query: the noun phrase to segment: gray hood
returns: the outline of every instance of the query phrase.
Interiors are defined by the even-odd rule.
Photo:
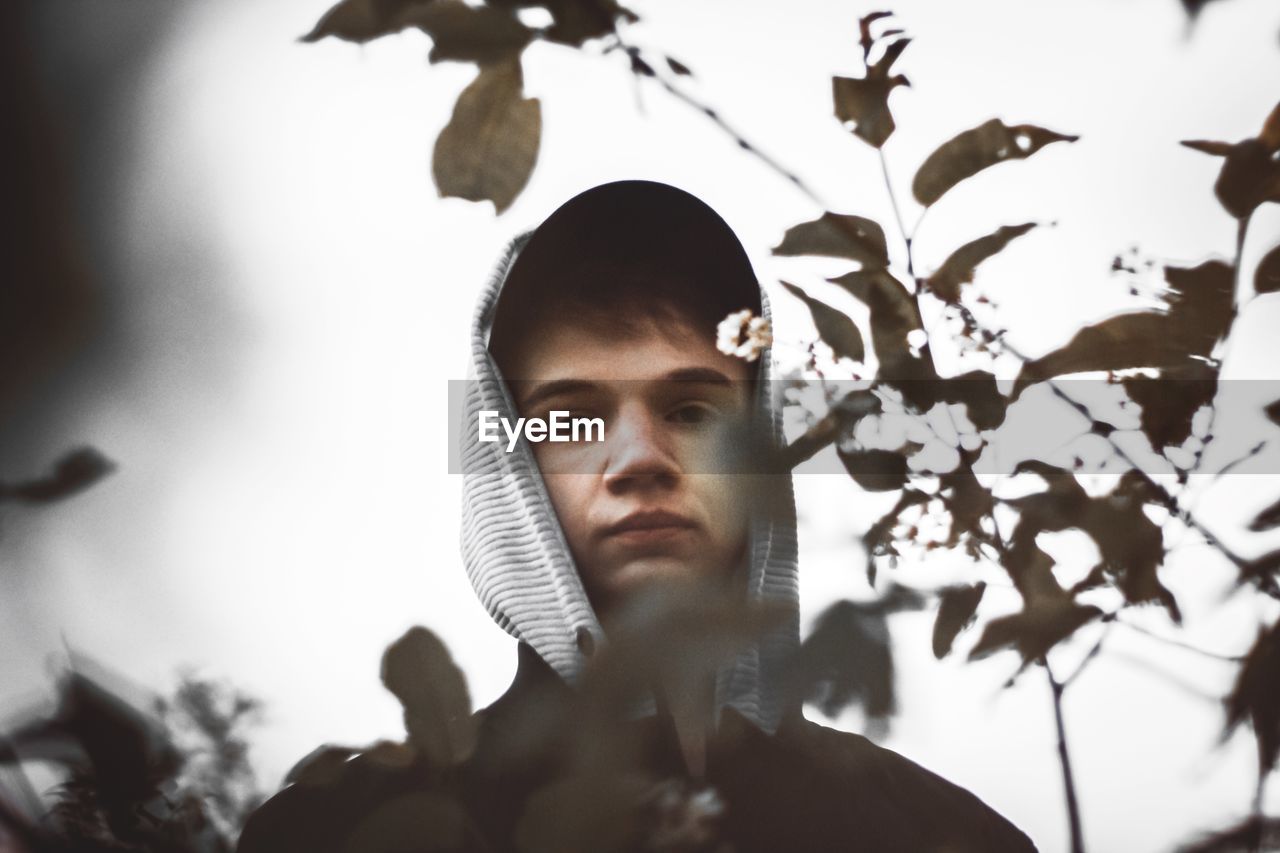
[[[607,641],[588,598],[531,450],[523,437],[509,454],[502,442],[479,442],[476,419],[480,410],[494,410],[514,422],[515,406],[487,345],[498,299],[514,261],[533,233],[528,231],[509,242],[480,295],[471,330],[469,371],[459,452],[463,479],[461,545],[464,564],[478,597],[499,626],[534,649],[568,684],[576,684],[591,649]],[[717,682],[717,708],[730,706],[767,732],[775,732],[784,710],[784,668],[798,645],[798,582],[794,498],[790,476],[779,476],[771,498],[775,506],[768,518],[754,517],[750,529],[747,600],[781,604],[787,613],[784,621],[722,669]],[[763,381],[757,403],[772,425],[774,440],[781,441],[781,413],[771,400],[771,383]],[[770,352],[763,352],[759,361],[759,379],[770,378]],[[762,291],[763,314],[769,317],[769,306]]]

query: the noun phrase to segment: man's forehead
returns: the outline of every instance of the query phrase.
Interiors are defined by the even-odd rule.
[[[713,330],[700,328],[685,320],[674,319],[670,322],[643,321],[613,328],[605,324],[581,323],[566,317],[564,322],[549,325],[528,336],[512,366],[511,379],[543,382],[561,380],[607,381],[631,381],[670,380],[688,382],[740,382],[750,378],[751,372],[746,363],[719,351],[714,344]]]

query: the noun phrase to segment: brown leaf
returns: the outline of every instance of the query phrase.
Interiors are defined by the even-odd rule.
[[[476,78],[459,96],[450,120],[437,139],[433,156],[433,177],[441,196],[493,202],[497,213],[505,211],[525,187],[537,160],[541,131],[540,101],[522,97],[522,71],[517,59],[483,66]]]
[[[928,156],[917,172],[913,184],[913,194],[920,203],[927,206],[933,204],[955,185],[989,167],[1011,159],[1025,159],[1047,145],[1061,141],[1074,142],[1079,136],[1065,135],[1033,125],[1008,126],[998,119],[992,119],[977,127],[964,131],[942,145]]]
[[[405,27],[400,18],[406,11],[424,4],[424,0],[342,0],[324,14],[312,30],[299,39],[304,42],[314,42],[329,36],[352,42],[363,43],[380,37],[398,32]]]
[[[862,336],[856,325],[847,315],[818,300],[811,297],[798,287],[784,281],[782,286],[806,304],[810,311],[816,328],[820,337],[833,351],[836,356],[860,362],[866,357]]]
[[[606,36],[615,32],[618,20],[633,24],[639,20],[639,16],[614,0],[551,0],[543,5],[552,13],[553,22],[544,35],[547,40],[568,46],[579,47],[589,40]]]
[[[1280,621],[1259,635],[1242,666],[1233,689],[1227,699],[1227,735],[1246,720],[1251,723],[1257,740],[1259,765],[1264,775],[1275,769],[1280,753]]]
[[[881,148],[895,130],[895,123],[889,108],[888,97],[897,86],[910,85],[904,75],[890,76],[891,68],[910,42],[906,37],[890,43],[879,60],[868,67],[865,78],[832,77],[834,110],[836,117],[859,137],[875,148]]]
[[[386,650],[382,662],[382,682],[401,702],[410,740],[430,762],[437,766],[450,766],[465,760],[474,749],[476,733],[466,681],[444,644],[433,632],[421,627],[413,627]]]
[[[1280,201],[1280,160],[1275,156],[1280,149],[1280,104],[1277,104],[1266,120],[1258,137],[1246,139],[1236,143],[1201,141],[1184,141],[1183,145],[1204,153],[1225,158],[1214,188],[1218,200],[1231,215],[1241,219],[1249,217],[1256,208],[1263,203]]]
[[[903,487],[908,480],[909,470],[906,457],[900,453],[884,450],[874,449],[868,450],[838,451],[838,455],[851,477],[861,486],[868,491],[890,491]]]
[[[879,375],[884,379],[933,378],[932,371],[923,374],[909,363],[923,361],[909,351],[908,334],[922,326],[916,302],[906,288],[884,269],[854,271],[829,281],[840,286],[868,306],[873,348],[880,363]]]
[[[1280,400],[1277,400],[1264,407],[1263,412],[1275,425],[1280,426]]]
[[[940,489],[951,517],[951,523],[947,546],[952,547],[958,544],[963,533],[983,541],[989,538],[980,525],[983,519],[991,516],[994,506],[992,493],[978,481],[971,466],[977,455],[966,453],[962,457],[962,463],[952,471],[940,475]]]
[[[685,64],[670,56],[666,56],[665,59],[672,72],[681,76],[693,76],[692,70]]]
[[[939,399],[949,403],[965,405],[969,419],[977,430],[989,430],[998,428],[1004,421],[1007,410],[1008,400],[1000,393],[995,375],[981,370],[974,370],[947,379],[939,380],[937,395]]]
[[[1234,147],[1233,143],[1219,141],[1201,140],[1185,140],[1180,143],[1186,147],[1214,156],[1219,156],[1224,157],[1229,155]]]
[[[1142,367],[1179,369],[1188,367],[1194,356],[1208,356],[1216,344],[1228,331],[1233,317],[1233,267],[1219,261],[1208,261],[1195,268],[1166,267],[1165,276],[1172,289],[1167,313],[1139,312],[1117,315],[1080,330],[1065,346],[1024,364],[1012,391],[1015,400],[1028,385],[1058,376],[1084,372],[1121,370]]]
[[[894,670],[886,615],[889,611],[875,602],[838,601],[818,615],[813,631],[803,642],[790,672],[796,683],[793,690],[796,695],[817,703],[824,713],[830,716],[853,704],[860,704],[868,716],[882,721],[895,712]]]
[[[461,0],[433,0],[408,8],[401,16],[402,26],[415,26],[430,36],[433,42],[429,57],[432,63],[444,61],[466,61],[484,64],[495,63],[516,58],[533,38],[534,32],[517,18],[513,12],[488,6],[471,6]]]
[[[1264,580],[1280,576],[1280,548],[1249,561],[1241,570],[1241,582],[1249,580]]]
[[[1259,263],[1255,271],[1254,280],[1255,293],[1262,294],[1280,292],[1280,244],[1270,250]]]
[[[1046,601],[1033,605],[1028,604],[1021,612],[989,621],[979,641],[971,652],[969,658],[974,661],[1006,648],[1013,648],[1020,652],[1025,663],[1034,661],[1044,656],[1052,647],[1068,638],[1080,628],[1103,614],[1097,606],[1079,604],[1067,599],[1057,601]]]
[[[868,583],[874,587],[876,579],[875,559],[880,556],[889,555],[898,555],[893,540],[892,532],[903,512],[910,507],[926,504],[933,498],[928,493],[915,489],[908,488],[903,490],[896,504],[870,527],[863,536],[863,543],[866,550],[867,561],[866,568]]]
[[[1145,514],[1143,507],[1156,499],[1140,476],[1131,472],[1125,475],[1110,494],[1094,497],[1087,494],[1071,472],[1037,461],[1025,461],[1015,468],[1016,473],[1031,472],[1043,477],[1049,488],[1045,491],[1010,500],[1008,504],[1019,511],[1019,521],[1011,538],[1013,555],[1032,553],[1036,536],[1041,532],[1057,532],[1075,528],[1087,534],[1096,543],[1102,558],[1102,568],[1132,605],[1156,602],[1165,607],[1174,621],[1180,621],[1180,610],[1172,594],[1159,580],[1157,571],[1164,558],[1163,530]],[[1005,562],[1021,592],[1027,595],[1016,573],[1023,566],[1015,559]],[[1043,593],[1047,587],[1038,586],[1038,592]]]
[[[88,488],[113,471],[116,465],[93,447],[83,447],[70,452],[57,461],[52,472],[40,479],[12,484],[0,483],[0,501],[13,500],[36,503],[43,503],[63,499]]]
[[[933,629],[932,642],[933,653],[937,659],[942,659],[949,654],[959,633],[972,624],[976,618],[976,612],[985,592],[986,584],[980,581],[974,584],[946,587],[941,593],[941,598]]]
[[[874,221],[858,216],[826,212],[819,219],[793,226],[786,231],[780,244],[773,249],[773,254],[781,256],[804,256],[809,255],[845,258],[859,262],[865,268],[882,268],[887,266],[889,261],[886,241],[883,229]]]
[[[956,304],[960,301],[961,285],[972,282],[976,268],[982,262],[1001,251],[1013,240],[1036,227],[1036,223],[1025,223],[1020,225],[1002,227],[993,233],[964,244],[949,255],[940,268],[931,276],[924,280],[925,286],[936,296],[946,302]]]
[[[1259,513],[1249,525],[1249,530],[1256,532],[1262,532],[1275,529],[1280,526],[1280,501],[1277,501]]]
[[[1156,451],[1166,447],[1180,447],[1190,437],[1194,416],[1200,409],[1214,401],[1217,390],[1217,369],[1203,362],[1190,360],[1186,365],[1163,369],[1156,378],[1139,376],[1126,377],[1122,384],[1129,397],[1141,407],[1140,427]]]

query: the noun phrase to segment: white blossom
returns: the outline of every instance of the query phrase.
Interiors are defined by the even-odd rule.
[[[716,348],[724,354],[744,359],[749,362],[757,360],[764,349],[772,344],[772,334],[769,319],[754,316],[748,308],[730,314],[717,325]]]

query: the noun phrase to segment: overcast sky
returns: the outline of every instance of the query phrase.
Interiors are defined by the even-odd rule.
[[[427,38],[414,32],[368,44],[298,44],[328,0],[186,2],[157,35],[104,111],[112,132],[110,221],[97,225],[117,253],[127,366],[84,367],[74,404],[42,432],[0,453],[7,472],[37,471],[69,443],[92,442],[121,464],[113,478],[67,504],[4,516],[0,618],[0,712],[47,692],[47,663],[67,641],[150,688],[170,685],[180,665],[227,678],[267,701],[254,755],[268,786],[320,741],[357,744],[401,732],[397,704],[377,683],[380,651],[409,625],[425,624],[443,635],[466,671],[479,707],[504,690],[514,669],[514,642],[488,620],[466,581],[457,552],[459,478],[447,474],[446,382],[464,377],[472,302],[503,244],[580,190],[607,180],[640,177],[675,183],[704,198],[734,226],[776,301],[780,337],[798,342],[810,334],[805,313],[772,283],[798,270],[768,256],[786,228],[821,211],[696,114],[651,85],[636,86],[622,61],[537,43],[525,53],[526,91],[542,100],[544,134],[538,167],[524,195],[499,218],[489,205],[437,199],[430,177],[429,150],[472,66],[426,64]],[[1237,139],[1254,134],[1280,95],[1280,10],[1272,0],[1224,0],[1209,6],[1192,32],[1176,0],[1097,0],[1066,2],[904,0],[895,11],[915,41],[900,63],[913,85],[893,95],[899,131],[884,150],[904,198],[915,166],[941,141],[994,115],[1082,136],[959,187],[931,212],[916,248],[930,270],[956,245],[1009,222],[1051,222],[984,267],[980,281],[1022,349],[1046,351],[1092,317],[1144,302],[1108,273],[1112,256],[1135,244],[1156,261],[1193,262],[1231,252],[1235,226],[1209,195],[1218,162],[1176,145],[1183,138]],[[1248,737],[1216,750],[1230,668],[1118,631],[1110,651],[1071,690],[1066,707],[1087,836],[1094,850],[1155,851],[1244,813],[1254,781]],[[690,87],[751,139],[823,191],[835,209],[893,222],[876,157],[831,117],[830,75],[856,72],[856,4],[694,1],[638,3],[634,43],[673,54],[697,72]],[[1004,691],[1014,660],[933,662],[927,613],[894,621],[903,709],[886,744],[974,791],[1029,832],[1045,852],[1065,849],[1066,834],[1047,686],[1036,672]],[[799,479],[805,619],[839,595],[866,595],[858,536],[886,505],[838,476]],[[1164,576],[1183,600],[1191,642],[1224,652],[1242,652],[1266,612],[1241,599],[1222,600],[1229,576],[1205,547],[1175,549]],[[108,68],[127,47],[127,25],[99,29],[107,5],[59,0],[80,74]],[[1249,306],[1226,375],[1275,379],[1280,296]],[[1244,477],[1216,485],[1200,502],[1208,521],[1232,536],[1280,482]],[[1067,537],[1051,546],[1063,565],[1088,570],[1088,545]],[[1258,216],[1251,257],[1275,242],[1280,216]],[[902,578],[930,584],[950,576],[946,565]],[[994,613],[1017,606],[1011,591],[987,602]],[[145,4],[131,5],[126,21],[146,26]],[[1250,554],[1275,542],[1238,538]]]

